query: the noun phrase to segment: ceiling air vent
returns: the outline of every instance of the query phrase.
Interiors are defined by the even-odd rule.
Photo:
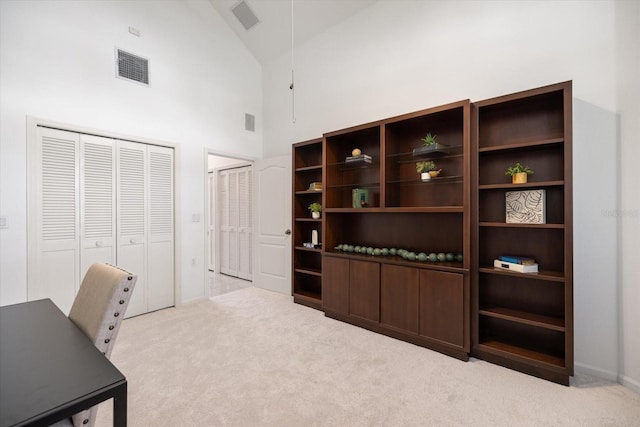
[[[129,53],[119,49],[116,49],[116,60],[117,76],[121,78],[134,81],[142,84],[149,85],[149,76],[148,59]]]
[[[247,31],[257,24],[259,20],[247,3],[243,0],[242,0],[231,9],[235,16]]]

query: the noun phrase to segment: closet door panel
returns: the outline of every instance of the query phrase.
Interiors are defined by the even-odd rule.
[[[238,171],[238,277],[252,281],[252,194],[253,182],[252,167],[247,167]]]
[[[38,128],[37,132],[36,145],[33,149],[33,161],[30,165],[37,171],[30,184],[32,192],[30,215],[32,215],[31,226],[35,231],[30,239],[29,258],[28,300],[51,298],[62,311],[68,313],[80,283],[79,220],[78,174],[79,152],[79,139],[78,134],[45,128]]]
[[[80,157],[81,231],[82,240],[81,257],[81,278],[85,275],[90,265],[94,263],[103,263],[116,264],[116,207],[116,197],[115,144],[113,139],[80,134]]]
[[[138,279],[127,310],[127,317],[133,316],[147,312],[147,292],[146,275],[147,253],[147,231],[146,210],[147,206],[146,157],[146,145],[122,141],[118,141],[117,150],[117,264],[121,267],[137,274]]]
[[[173,268],[174,250],[174,195],[173,182],[174,178],[173,167],[173,149],[162,147],[148,146],[149,172],[149,205],[148,262],[147,266],[148,286],[148,311],[156,310],[174,305],[174,272]]]

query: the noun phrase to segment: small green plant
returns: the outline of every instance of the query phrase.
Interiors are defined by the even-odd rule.
[[[433,161],[419,161],[421,162],[416,162],[416,169],[417,173],[424,173],[432,171],[435,171],[437,167]]]
[[[423,138],[420,140],[423,142],[423,146],[430,146],[436,143],[437,141],[437,135],[432,135],[431,133],[427,133],[427,135]]]
[[[322,207],[320,203],[316,202],[309,204],[308,209],[312,212],[320,212],[322,211]]]
[[[521,163],[517,162],[514,166],[509,167],[505,173],[505,175],[512,176],[513,176],[518,173],[526,173],[527,175],[532,174],[535,172],[527,166],[522,166]]]

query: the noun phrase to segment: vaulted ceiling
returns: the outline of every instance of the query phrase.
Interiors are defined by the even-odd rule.
[[[208,0],[212,5],[253,54],[259,62],[263,64],[272,60],[291,50],[292,46],[292,38],[296,46],[308,40],[373,4],[378,0]],[[247,31],[232,11],[241,1],[245,3],[260,21]]]

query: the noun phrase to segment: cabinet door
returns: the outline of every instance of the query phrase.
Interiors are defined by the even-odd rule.
[[[391,265],[381,265],[381,294],[380,319],[381,323],[399,329],[417,334],[418,333],[419,305],[419,273],[418,269],[407,267]]]
[[[322,272],[323,270],[322,291],[322,299],[323,309],[341,313],[348,314],[349,310],[349,260],[340,258],[326,257],[323,257]]]
[[[421,270],[420,275],[420,335],[446,342],[462,347],[464,343],[464,278],[461,274],[428,270]]]
[[[374,321],[379,323],[380,317],[380,268],[378,263],[372,262],[351,260],[349,271],[349,312],[351,315]]]

